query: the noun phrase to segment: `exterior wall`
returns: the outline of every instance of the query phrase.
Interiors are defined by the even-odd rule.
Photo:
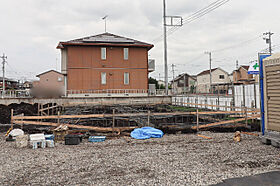
[[[39,76],[40,80],[39,82],[39,86],[45,89],[56,90],[63,90],[64,84],[64,76],[61,74],[57,73],[53,71],[50,71],[50,72],[43,74]],[[61,81],[58,80],[60,77]]]
[[[61,49],[61,73],[63,74],[67,74],[67,49]]]
[[[183,93],[184,91],[184,76],[182,76],[182,77],[174,82],[174,92],[177,93]],[[185,79],[186,83],[185,82],[186,88],[186,90],[188,93],[191,89],[192,84],[195,88],[196,84],[196,80],[191,77],[186,75]],[[172,86],[173,88],[173,83]]]
[[[210,89],[210,74],[208,73],[209,74],[205,74],[197,76],[197,92],[206,93],[208,93]],[[212,72],[212,85],[215,84],[221,84],[230,83],[230,79],[228,73],[220,69],[216,69],[216,70]],[[224,75],[224,79],[220,79],[219,77],[220,75]]]
[[[106,47],[106,60],[101,60],[101,47],[89,46],[68,46],[67,49],[67,90],[83,90],[118,89],[148,89],[148,55],[147,48],[139,48],[133,47],[129,48],[129,55],[128,60],[124,60],[124,56],[123,47]],[[124,75],[125,71],[129,73],[129,85],[124,85]],[[106,84],[104,85],[101,84],[101,75],[102,71],[106,73]]]
[[[234,76],[233,80],[234,78],[234,83],[237,83],[241,81],[245,81],[243,83],[245,84],[249,82],[245,82],[248,81],[253,80],[254,78],[252,74],[248,74],[248,71],[241,67],[236,71],[234,71],[233,76]]]

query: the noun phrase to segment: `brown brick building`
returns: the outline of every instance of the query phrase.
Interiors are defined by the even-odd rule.
[[[248,72],[249,66],[248,66],[242,65],[244,66],[240,66],[237,70],[233,71],[233,82],[236,84],[249,84],[255,81],[255,80],[252,74],[248,74]]]
[[[84,91],[116,89],[129,89],[148,90],[148,75],[149,71],[148,62],[148,52],[154,45],[108,33],[105,33],[97,35],[91,36],[59,43],[57,48],[61,50],[61,71],[65,78],[65,87],[68,92],[73,90],[78,91],[82,90]]]

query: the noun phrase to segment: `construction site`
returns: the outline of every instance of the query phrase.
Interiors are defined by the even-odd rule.
[[[183,185],[187,183],[191,185],[207,185],[220,183],[230,178],[249,176],[279,169],[279,150],[272,146],[263,145],[260,141],[259,134],[260,129],[259,110],[234,107],[227,107],[227,111],[206,109],[208,105],[201,104],[185,106],[180,103],[161,104],[157,103],[152,104],[85,105],[59,105],[55,103],[40,104],[34,104],[20,103],[22,104],[1,105],[1,137],[1,162],[6,162],[1,167],[0,185],[10,184],[15,185],[29,184],[42,185],[83,185],[87,184],[106,185],[116,184],[127,185],[145,185],[149,184],[172,185],[178,184]],[[18,146],[17,141],[6,142],[4,135],[12,129],[21,129],[28,135],[43,133],[47,135],[54,134],[55,147],[51,148],[42,148],[35,149]],[[131,137],[131,133],[134,129],[143,127],[153,127],[163,131],[164,135],[160,138],[154,138],[143,140],[138,140]],[[78,135],[82,139],[78,145],[66,145],[66,138],[68,134]],[[106,136],[106,141],[95,143],[89,141],[90,136]],[[59,126],[66,126],[65,133],[56,131]],[[62,134],[65,139],[59,139]]]
[[[280,28],[275,22],[278,18],[277,2],[265,3],[259,0],[253,2],[238,0],[232,1],[228,0],[148,1],[138,0],[128,1],[75,1],[71,0],[51,1],[28,0],[30,1],[3,1],[0,6],[2,23],[0,42],[1,61],[0,90],[0,185],[160,185],[267,186],[280,186],[280,59],[278,35]]]

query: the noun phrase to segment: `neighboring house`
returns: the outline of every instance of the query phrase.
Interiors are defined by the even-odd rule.
[[[115,35],[110,33],[102,33],[104,34],[95,35],[74,40],[59,43],[57,48],[61,50],[61,71],[65,78],[65,89],[69,92],[75,91],[92,92],[96,90],[142,90],[148,91],[148,73],[154,70],[154,60],[148,60],[148,52],[154,45],[131,39]],[[149,67],[148,62],[151,66]]]
[[[37,81],[39,82],[33,81],[33,87],[34,87],[33,91],[35,91],[36,97],[38,94],[42,94],[44,96],[52,95],[50,96],[63,95],[64,93],[64,75],[61,73],[54,70],[50,70],[48,71],[47,71],[37,75],[36,77],[37,77],[41,80]]]
[[[182,93],[191,92],[191,93],[195,92],[196,82],[196,80],[194,76],[190,76],[189,74],[185,73],[183,74],[181,74],[173,80],[171,82],[171,86],[175,94],[180,94]]]
[[[228,91],[228,87],[231,83],[229,75],[227,72],[220,68],[213,68],[215,69],[211,69],[212,79],[212,85],[211,83],[213,93],[217,93],[219,89],[220,94]],[[197,93],[210,93],[210,70],[207,70],[203,71],[197,75],[197,87],[196,89]]]
[[[5,78],[5,88],[6,90],[17,89],[19,88],[19,83],[18,81],[7,78]],[[0,77],[0,88],[2,91],[3,87],[3,77]]]
[[[22,84],[22,88],[25,89],[31,89],[33,86],[33,82],[27,81],[26,81]]]
[[[240,66],[237,70],[233,71],[233,80],[234,84],[247,84],[254,83],[255,81],[253,74],[248,74],[248,72],[249,66],[248,66],[242,65],[244,66]]]

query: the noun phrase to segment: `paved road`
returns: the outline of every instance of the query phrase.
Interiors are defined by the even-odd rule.
[[[238,178],[228,179],[221,183],[216,185],[217,186],[251,186],[249,185],[256,186],[279,186],[280,184],[280,171],[272,171],[274,172],[270,172],[256,175],[247,177]]]

